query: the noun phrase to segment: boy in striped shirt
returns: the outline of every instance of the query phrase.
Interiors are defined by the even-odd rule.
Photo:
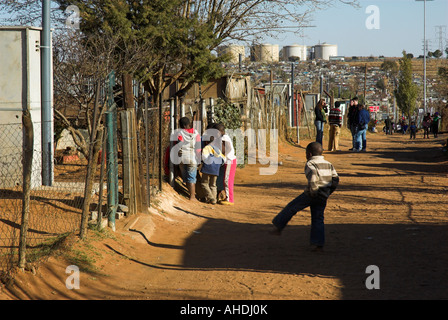
[[[306,154],[307,162],[305,166],[305,174],[308,181],[308,185],[303,193],[289,203],[273,220],[274,229],[273,234],[280,234],[294,215],[298,212],[308,207],[311,209],[311,225],[310,242],[313,247],[313,251],[322,251],[325,242],[324,223],[324,213],[328,197],[334,192],[338,185],[339,181],[339,176],[331,163],[325,160],[322,154],[322,145],[316,141],[308,145],[306,149]]]

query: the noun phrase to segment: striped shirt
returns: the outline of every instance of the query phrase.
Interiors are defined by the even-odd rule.
[[[305,166],[305,175],[308,181],[308,185],[306,189],[305,188],[305,193],[312,197],[318,197],[323,199],[327,199],[330,195],[337,188],[339,181],[339,177],[335,169],[331,163],[325,160],[323,156],[312,156],[307,162]]]
[[[340,109],[335,107],[335,108],[330,109],[329,118],[329,124],[332,125],[337,125],[341,126],[342,124],[342,113]]]

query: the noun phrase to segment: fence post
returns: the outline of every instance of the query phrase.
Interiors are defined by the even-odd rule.
[[[171,97],[170,104],[170,137],[174,133],[175,127],[175,118],[176,120],[175,111],[175,99]],[[171,186],[174,186],[174,167],[173,163],[169,160],[169,182]],[[170,152],[173,147],[173,141],[170,140]]]
[[[97,230],[101,230],[102,228],[102,214],[103,204],[102,206],[103,198],[103,192],[104,176],[104,172],[106,153],[106,132],[104,126],[103,129],[101,133],[102,145],[101,149],[100,166],[100,171],[99,192],[99,196],[98,205],[97,212],[98,210],[97,219]]]
[[[114,103],[113,88],[115,84],[115,76],[114,72],[111,72],[108,77],[108,84],[107,91],[108,95],[107,99],[108,110],[105,114],[106,119],[107,137],[106,148],[107,146],[107,181],[108,225],[115,232],[115,221],[118,202],[118,173],[116,159],[117,159],[116,140],[116,104]]]
[[[148,95],[146,91],[144,91],[144,95],[145,123],[145,155],[146,161],[145,161],[146,183],[146,198],[147,206],[149,209],[150,205],[150,198],[151,186],[150,181],[149,160],[149,125],[148,121],[149,121],[148,99]]]
[[[33,149],[34,139],[33,126],[29,110],[24,110],[22,117],[22,122],[24,130],[23,149],[23,196],[22,211],[20,235],[19,246],[19,268],[25,268],[26,260],[26,239],[28,227],[31,184],[31,176],[33,156]]]
[[[159,132],[159,142],[158,140],[159,146],[159,190],[161,193],[163,186],[163,155],[164,155],[162,143],[163,137],[162,130],[163,132],[163,92],[159,94]]]

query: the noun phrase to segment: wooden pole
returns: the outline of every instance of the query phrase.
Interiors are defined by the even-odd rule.
[[[162,142],[163,134],[162,136],[163,124],[163,109],[162,111],[163,103],[163,95],[164,94],[160,93],[159,98],[159,142],[158,140],[159,148],[159,191],[162,191],[163,181],[163,157]]]
[[[20,234],[19,247],[19,268],[24,269],[26,264],[26,243],[28,227],[29,217],[30,194],[31,190],[31,181],[32,167],[33,153],[34,135],[30,112],[27,110],[23,111],[22,120],[25,135],[23,145],[23,200]]]

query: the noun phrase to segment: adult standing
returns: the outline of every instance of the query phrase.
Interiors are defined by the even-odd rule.
[[[429,131],[431,126],[432,120],[430,113],[427,113],[425,117],[424,117],[422,122],[423,132],[424,130],[423,138],[425,138],[429,139]]]
[[[328,150],[331,151],[339,151],[339,141],[340,129],[342,125],[342,113],[340,107],[340,102],[336,100],[334,107],[330,109],[329,118],[330,131],[329,132],[329,139]]]
[[[434,115],[432,123],[432,133],[434,134],[434,138],[438,138],[439,124],[441,118],[438,111]]]
[[[370,115],[369,111],[366,110],[363,105],[358,105],[358,114],[357,112],[358,118],[357,122],[358,126],[357,131],[355,136],[356,138],[355,146],[353,150],[355,152],[366,152],[366,134],[368,126],[368,124],[370,120]]]
[[[359,98],[355,97],[354,98],[350,100],[350,106],[348,112],[348,120],[347,124],[350,131],[351,131],[352,137],[352,148],[348,149],[350,150],[354,150],[355,146],[357,129],[358,127],[358,119],[357,115],[358,111],[358,99]]]
[[[322,145],[324,126],[326,122],[326,116],[324,108],[326,107],[326,103],[324,99],[321,99],[316,106],[314,110],[315,112],[315,117],[316,137],[316,142],[318,142]]]
[[[385,131],[386,135],[391,134],[392,134],[392,124],[391,120],[388,115],[387,118],[385,120]]]

